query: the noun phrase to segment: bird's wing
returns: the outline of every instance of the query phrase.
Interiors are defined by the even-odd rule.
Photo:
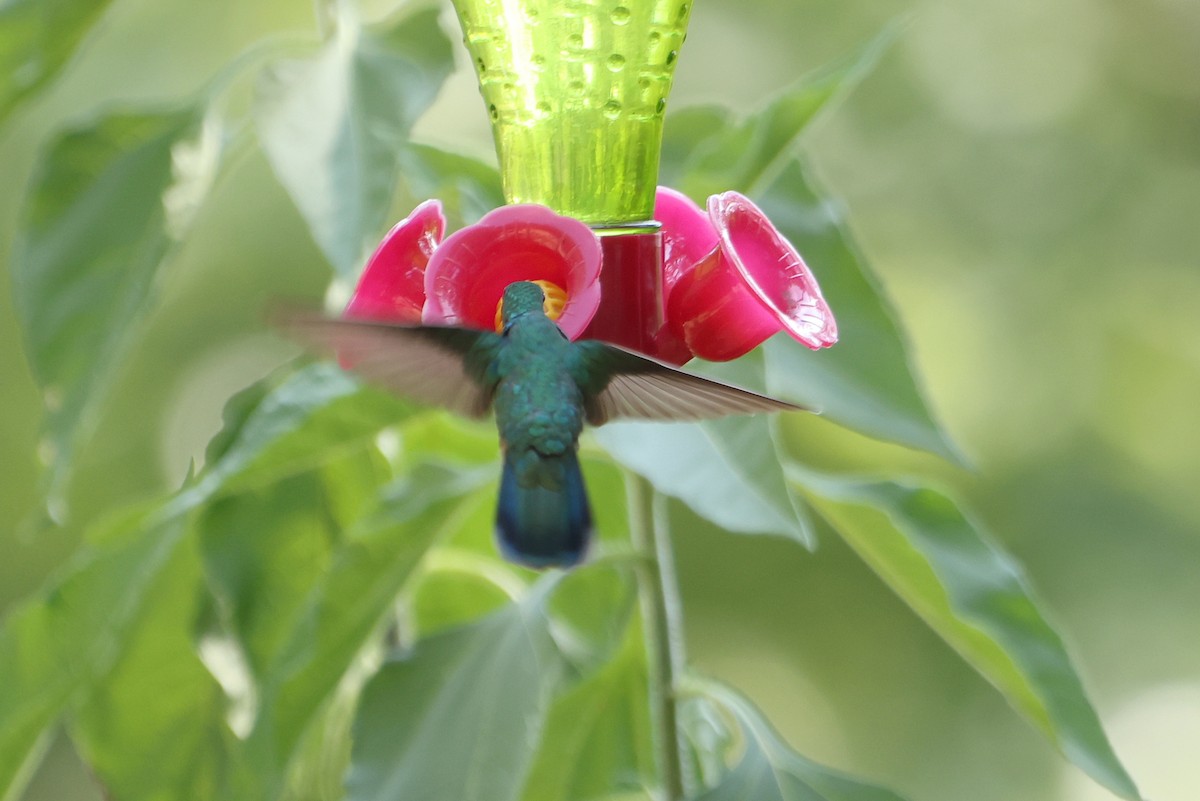
[[[615,346],[593,341],[576,343],[573,373],[584,392],[587,418],[590,424],[597,425],[619,417],[649,420],[692,420],[717,418],[729,415],[805,409],[797,405],[692,374]]]
[[[324,355],[336,356],[343,367],[354,370],[368,380],[407,398],[423,403],[442,406],[464,416],[479,417],[487,413],[496,382],[488,375],[488,368],[500,346],[501,338],[495,333],[448,327],[409,326],[331,318],[308,312],[285,312],[274,315],[274,322],[279,329],[308,348]]]

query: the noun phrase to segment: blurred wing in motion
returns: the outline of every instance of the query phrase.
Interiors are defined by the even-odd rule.
[[[590,341],[576,343],[578,348],[573,371],[585,392],[585,404],[588,422],[595,426],[617,418],[669,421],[711,419],[731,415],[781,411],[809,411],[803,407],[689,373],[612,345]]]
[[[317,353],[337,358],[342,366],[358,373],[369,381],[415,401],[444,407],[464,416],[479,417],[486,415],[496,383],[488,377],[488,368],[499,349],[501,338],[495,333],[450,327],[410,326],[331,318],[315,313],[290,311],[274,315],[273,322],[283,333]]]

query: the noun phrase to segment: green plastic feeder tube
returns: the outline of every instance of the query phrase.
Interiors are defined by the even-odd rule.
[[[692,6],[687,0],[453,0],[476,71],[493,130],[507,203],[538,203],[599,228],[651,220],[653,215],[664,111]]]

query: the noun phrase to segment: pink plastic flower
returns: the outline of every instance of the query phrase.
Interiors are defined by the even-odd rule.
[[[425,272],[427,264],[444,236],[445,224],[441,203],[436,200],[427,200],[416,207],[410,215],[391,229],[368,261],[345,311],[345,316],[382,322],[416,324],[422,322],[422,311],[425,301]]]
[[[657,235],[617,235],[600,241],[587,225],[534,204],[501,207],[442,241],[445,223],[439,201],[425,201],[389,232],[367,265],[345,313],[349,317],[414,324],[457,325],[487,330],[498,326],[500,298],[506,285],[519,280],[537,281],[547,293],[547,311],[572,340],[584,336],[620,344],[674,364],[683,364],[694,355],[717,362],[740,357],[780,330],[815,350],[837,342],[837,326],[814,277],[796,250],[751,201],[734,191],[709,197],[707,213],[681,193],[660,186],[654,212],[661,225],[661,263]],[[598,316],[603,281],[605,308]]]
[[[581,336],[599,306],[601,253],[598,239],[585,224],[536,205],[516,205],[499,208],[442,241],[445,224],[440,202],[432,200],[420,204],[411,215],[392,229],[369,260],[345,313],[347,317],[414,324],[457,325],[491,331],[497,324],[499,303],[505,287],[516,280],[538,281],[546,292],[548,312],[571,339]]]
[[[709,197],[707,215],[686,197],[671,189],[659,188],[655,215],[663,224],[664,250],[664,285],[667,331],[682,340],[694,355],[713,361],[731,360],[745,354],[778,331],[784,331],[814,351],[837,342],[837,325],[816,280],[798,253],[755,204],[741,194],[731,191]]]
[[[452,234],[435,252],[426,270],[424,320],[477,328],[494,327],[498,304],[506,286],[515,281],[527,280],[541,283],[552,305],[561,291],[565,295],[561,315],[550,314],[572,340],[582,334],[598,308],[600,297],[601,250],[597,236],[584,224],[571,218],[563,217],[540,205],[511,205],[492,210],[476,224]]]

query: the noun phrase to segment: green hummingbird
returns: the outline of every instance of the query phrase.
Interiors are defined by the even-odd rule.
[[[544,291],[533,282],[521,281],[508,285],[503,294],[500,333],[454,327],[392,324],[330,318],[305,313],[286,315],[280,322],[287,333],[315,350],[338,354],[344,363],[369,380],[416,401],[439,405],[469,417],[482,417],[493,408],[504,458],[494,530],[502,553],[511,560],[537,568],[575,565],[584,557],[592,531],[591,513],[578,458],[578,439],[585,422],[596,426],[615,418],[669,421],[708,419],[734,414],[802,409],[796,405],[687,373],[628,350],[598,341],[571,341],[543,311]]]

